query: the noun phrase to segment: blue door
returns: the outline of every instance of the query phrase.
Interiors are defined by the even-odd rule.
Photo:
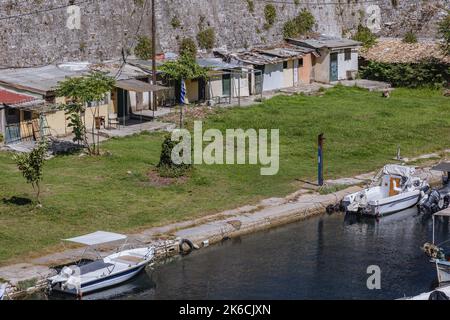
[[[331,53],[330,58],[330,82],[337,81],[338,81],[338,53]]]

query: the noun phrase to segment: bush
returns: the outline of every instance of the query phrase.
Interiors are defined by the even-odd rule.
[[[136,47],[134,49],[134,54],[140,59],[144,60],[148,60],[152,58],[152,40],[149,38],[145,36],[138,36],[138,39]]]
[[[191,165],[186,164],[182,164],[178,165],[172,162],[172,151],[174,147],[179,143],[172,140],[170,135],[165,137],[165,138],[162,144],[162,149],[159,163],[157,167],[159,175],[163,177],[171,177],[169,178],[179,177],[185,175],[187,171],[191,168]]]
[[[306,34],[312,30],[316,22],[314,17],[310,11],[303,9],[295,18],[286,22],[283,28],[283,33],[284,37],[288,38]]]
[[[413,44],[418,42],[416,34],[412,31],[408,31],[404,36],[402,41],[405,43],[408,43]]]
[[[197,38],[198,43],[201,49],[213,49],[215,45],[215,30],[212,28],[209,28],[202,30],[198,33]]]
[[[272,26],[275,22],[277,14],[275,6],[271,4],[267,4],[264,9],[264,11],[266,23],[267,26]]]
[[[366,66],[362,66],[360,72],[361,77],[367,79],[387,82],[397,87],[408,87],[412,88],[423,87],[430,87],[439,88],[445,86],[450,78],[450,70],[449,66],[434,60],[430,60],[415,64],[413,63],[399,63],[393,64],[369,61]]]
[[[0,144],[4,142],[4,139],[3,134],[0,133]]]
[[[180,27],[181,25],[181,21],[177,18],[179,17],[174,16],[171,21],[171,24],[174,29],[176,29]]]
[[[197,48],[196,44],[194,40],[190,38],[185,38],[180,42],[179,53],[181,55],[186,55],[195,59],[195,58],[197,54]]]
[[[362,42],[365,48],[369,48],[375,45],[377,38],[368,27],[366,27],[360,24],[358,27],[357,32],[352,39],[356,41]]]

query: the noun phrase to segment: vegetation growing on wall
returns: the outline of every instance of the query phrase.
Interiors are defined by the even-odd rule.
[[[254,1],[252,0],[247,0],[248,9],[250,13],[253,13],[254,11]]]
[[[443,64],[439,61],[430,60],[419,63],[398,63],[392,64],[372,61],[368,61],[367,65],[360,68],[360,73],[361,77],[367,79],[387,82],[397,87],[408,87],[412,88],[423,87],[430,87],[439,88],[445,86],[450,78],[450,66]]]
[[[275,6],[271,4],[267,4],[264,9],[264,13],[266,22],[265,24],[265,28],[268,29],[271,27],[272,27],[276,20],[277,14],[277,12]]]
[[[442,50],[446,55],[450,55],[450,9],[447,13],[446,17],[439,23],[438,28],[438,35],[443,38],[443,42],[441,46]]]
[[[149,37],[143,36],[138,36],[136,48],[135,46],[134,50],[134,54],[140,59],[144,60],[148,60],[152,58],[152,41]]]
[[[315,24],[315,19],[311,12],[304,8],[294,19],[288,21],[284,24],[283,31],[283,36],[287,38],[294,37],[306,34],[312,30]]]
[[[197,35],[197,40],[200,48],[209,50],[214,48],[216,39],[215,31],[214,28],[210,27],[200,31]]]
[[[171,24],[174,29],[176,29],[180,27],[181,26],[181,22],[178,18],[177,16],[174,16],[171,21]]]
[[[409,43],[411,44],[416,43],[418,42],[416,34],[412,31],[408,31],[404,36],[402,41],[405,43]]]
[[[356,34],[353,36],[353,40],[361,42],[365,48],[369,48],[375,45],[377,38],[368,27],[364,26],[361,23],[358,27]]]

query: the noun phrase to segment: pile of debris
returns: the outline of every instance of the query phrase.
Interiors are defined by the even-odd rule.
[[[379,39],[377,43],[371,48],[364,50],[362,50],[361,55],[365,60],[375,61],[385,63],[418,63],[425,60],[435,59],[445,64],[450,64],[450,56],[445,56],[440,47],[440,43],[438,41],[430,40],[421,40],[416,43],[406,43],[399,39],[394,39],[387,38],[383,39]]]

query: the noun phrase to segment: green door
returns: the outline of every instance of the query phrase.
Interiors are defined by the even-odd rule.
[[[229,74],[225,74],[223,75],[222,84],[222,95],[225,96],[230,96],[231,94],[231,75]]]
[[[330,58],[330,82],[337,81],[338,81],[338,53],[331,53]]]

